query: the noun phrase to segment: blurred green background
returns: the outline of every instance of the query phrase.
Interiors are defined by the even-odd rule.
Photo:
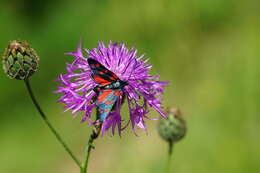
[[[80,159],[91,129],[87,124],[80,124],[80,117],[73,121],[70,113],[63,113],[63,105],[55,102],[59,96],[51,93],[56,89],[54,80],[61,73],[65,73],[65,62],[72,62],[72,57],[63,55],[67,52],[74,51],[82,36],[84,40],[84,47],[89,48],[95,47],[98,40],[103,40],[107,44],[109,40],[125,42],[128,47],[135,46],[139,51],[139,55],[145,53],[153,67],[152,74],[160,73],[162,80],[169,80],[172,84],[166,89],[164,106],[180,107],[186,117],[189,129],[186,138],[175,145],[172,163],[173,173],[220,173],[249,173],[260,173],[260,117],[259,113],[260,103],[260,14],[259,10],[260,1],[256,0],[145,0],[124,1],[120,0],[82,0],[78,1],[62,0],[53,1],[49,0],[42,1],[26,0],[1,0],[0,5],[0,49],[1,55],[9,41],[16,39],[27,40],[39,54],[41,58],[40,69],[31,79],[33,89],[50,120]],[[51,172],[75,173],[79,172],[76,166],[45,125],[32,105],[22,81],[11,80],[4,75],[1,69],[0,81],[0,173],[28,173],[33,172],[42,173]],[[117,135],[113,137],[107,135],[96,141],[96,148],[92,154],[89,169],[89,173],[122,173],[154,173],[163,172],[167,154],[167,144],[160,139],[156,131],[157,121],[147,121],[149,133],[139,132],[137,138],[129,129],[123,133],[122,138]],[[158,116],[157,112],[152,112],[154,118]]]

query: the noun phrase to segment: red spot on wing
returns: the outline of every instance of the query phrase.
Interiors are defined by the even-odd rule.
[[[98,97],[98,103],[99,103],[103,102],[108,95],[113,91],[111,90],[103,90],[102,92]]]
[[[102,71],[100,71],[99,74],[101,74],[101,75],[105,73]]]
[[[99,68],[100,66],[100,64],[96,64],[96,67]]]
[[[121,95],[120,91],[115,91],[113,94],[116,96],[120,96]]]
[[[95,75],[93,75],[93,79],[98,83],[104,86],[110,84],[110,82],[106,80],[99,76]]]
[[[113,77],[108,77],[112,80],[115,80],[115,78]]]
[[[115,102],[113,101],[106,101],[105,104],[110,105],[108,104],[113,104]]]
[[[113,76],[115,79],[119,79],[118,78],[114,73]]]

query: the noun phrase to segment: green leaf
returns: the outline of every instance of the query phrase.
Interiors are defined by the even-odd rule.
[[[18,62],[19,62],[22,67],[23,65],[24,58],[23,55],[21,53],[18,53],[17,56]]]
[[[18,61],[16,61],[13,66],[15,68],[18,70],[22,67],[21,66]]]
[[[25,55],[24,57],[24,61],[28,62],[29,64],[31,62],[31,58],[29,56]]]
[[[14,62],[12,55],[11,54],[8,58],[8,61],[11,66]]]
[[[30,69],[30,65],[26,64],[25,65],[24,63],[23,68],[25,71],[29,71]]]

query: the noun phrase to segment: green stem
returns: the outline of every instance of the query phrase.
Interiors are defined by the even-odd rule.
[[[87,169],[90,155],[92,149],[94,149],[94,145],[93,144],[94,140],[98,137],[99,133],[97,133],[97,132],[93,130],[92,134],[90,136],[86,147],[84,152],[84,156],[80,171],[80,173],[87,173]]]
[[[166,173],[171,173],[171,159],[173,151],[173,142],[169,142],[168,145],[169,143],[168,153],[168,157],[166,169]]]
[[[33,102],[40,115],[53,134],[54,134],[56,138],[68,153],[78,166],[80,167],[80,163],[79,161],[72,152],[69,148],[65,143],[58,133],[51,124],[46,116],[43,112],[34,95],[29,82],[29,79],[25,80],[24,80],[26,87]]]

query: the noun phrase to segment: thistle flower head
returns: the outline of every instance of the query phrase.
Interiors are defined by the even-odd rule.
[[[11,78],[19,79],[20,80],[24,80],[30,77],[33,73],[37,71],[38,66],[39,58],[35,51],[30,46],[27,42],[14,40],[9,43],[7,47],[3,56],[3,68],[5,73]]]
[[[85,49],[87,56],[83,56],[81,44],[78,47],[76,52],[68,53],[66,54],[74,56],[74,60],[72,64],[67,64],[67,73],[59,76],[58,80],[61,83],[58,87],[57,93],[63,93],[59,100],[59,101],[67,105],[64,107],[71,111],[75,115],[83,110],[84,114],[82,118],[82,122],[88,120],[89,124],[95,124],[99,119],[93,123],[91,115],[93,108],[97,107],[96,100],[98,93],[94,92],[93,90],[97,85],[91,77],[92,71],[87,61],[88,58],[96,60],[106,68],[118,76],[120,80],[127,82],[127,85],[120,89],[120,94],[121,93],[109,114],[102,122],[102,134],[111,128],[113,135],[117,128],[119,135],[124,128],[122,124],[124,120],[119,112],[125,99],[128,104],[130,119],[124,123],[128,125],[131,121],[133,131],[138,128],[141,129],[146,130],[144,119],[150,119],[147,115],[149,108],[153,108],[157,111],[164,117],[166,116],[161,109],[161,105],[162,99],[159,97],[163,94],[164,88],[168,82],[159,81],[159,76],[150,75],[149,72],[152,66],[147,63],[148,59],[144,59],[143,55],[137,57],[137,51],[134,47],[129,50],[123,43],[113,43],[110,41],[109,45],[105,46],[103,42],[99,42],[97,48],[89,49]]]
[[[168,142],[173,143],[178,141],[182,139],[185,135],[187,130],[185,121],[182,116],[180,110],[175,108],[168,108],[167,112],[165,113],[169,116],[168,117],[167,119],[161,119],[158,126],[158,130],[159,134],[162,138]]]

